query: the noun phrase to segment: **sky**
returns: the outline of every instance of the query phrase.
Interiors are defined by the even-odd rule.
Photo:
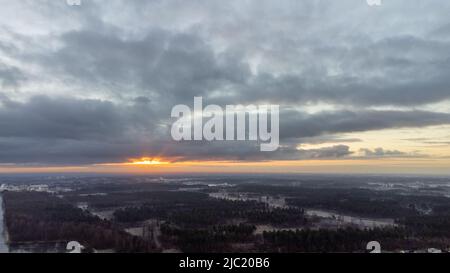
[[[80,6],[69,6],[65,0],[0,0],[0,172],[73,172],[162,173],[169,172],[289,173],[301,172],[450,174],[450,6],[450,2],[439,0],[383,0],[381,6],[370,6],[363,0],[277,0],[164,0],[82,0]],[[202,96],[205,104],[229,105],[270,104],[280,105],[280,148],[273,152],[261,152],[258,143],[250,141],[174,141],[170,134],[172,124],[171,109],[178,104],[192,105],[196,96]]]

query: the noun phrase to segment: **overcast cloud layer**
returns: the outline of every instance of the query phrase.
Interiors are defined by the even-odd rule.
[[[348,157],[354,153],[347,145],[333,145],[342,133],[450,124],[450,83],[450,2],[438,0],[386,0],[381,7],[369,7],[364,0],[308,0],[255,1],[143,0],[82,0],[82,6],[68,6],[64,0],[40,1],[36,0],[0,1],[0,163],[35,164],[82,164],[124,162],[129,158],[148,156],[168,157],[174,160],[268,160],[323,159]],[[261,153],[258,143],[199,142],[177,143],[170,138],[170,111],[175,104],[192,104],[194,96],[203,96],[205,104],[247,104],[272,103],[281,105],[280,127],[281,149],[272,153]],[[412,156],[401,151],[363,149],[359,152],[368,158],[391,156]],[[297,147],[303,143],[328,143],[329,147],[305,150]]]

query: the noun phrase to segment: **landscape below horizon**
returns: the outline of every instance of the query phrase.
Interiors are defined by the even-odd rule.
[[[382,252],[450,252],[450,177],[409,176],[255,175],[164,176],[36,175],[24,176],[0,176],[0,199],[3,208],[0,212],[0,245],[0,252],[26,253],[31,252],[67,252],[67,243],[74,241],[80,243],[83,252],[98,253],[159,253],[235,253],[352,252],[361,253],[374,251],[367,246],[369,242],[379,242]]]

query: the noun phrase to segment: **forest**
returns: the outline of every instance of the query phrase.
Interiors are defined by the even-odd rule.
[[[86,247],[86,252],[111,249],[117,252],[157,252],[167,249],[186,252],[364,252],[367,242],[379,240],[386,251],[412,250],[433,247],[446,250],[450,248],[450,203],[448,197],[430,194],[428,190],[421,194],[405,194],[397,190],[379,191],[347,185],[340,187],[329,185],[325,188],[311,184],[299,186],[242,183],[231,187],[227,184],[218,188],[204,184],[152,183],[77,183],[71,191],[59,194],[32,192],[4,192],[5,218],[12,244],[32,242],[59,242],[78,241]],[[306,214],[309,209],[347,213],[356,217],[383,218],[393,219],[396,225],[383,227],[367,228],[356,225],[340,225],[331,227],[321,223],[322,219]],[[236,196],[252,197],[248,199],[217,199],[208,194],[219,191]],[[263,202],[263,197],[284,198],[286,205],[275,207]],[[92,211],[110,209],[113,218],[106,220],[100,218]],[[126,230],[142,227],[146,235],[137,235]],[[87,209],[77,208],[80,203],[87,204]]]
[[[87,212],[75,207],[66,201],[51,194],[46,193],[28,192],[4,192],[3,197],[5,208],[5,217],[11,243],[16,244],[31,242],[61,242],[78,241],[89,251],[96,249],[113,249],[118,252],[151,252],[155,250],[154,246],[139,238],[131,235],[116,227],[111,223],[94,216]]]
[[[301,208],[311,208],[331,210],[362,216],[381,218],[392,218],[396,219],[400,218],[417,216],[421,215],[422,211],[430,210],[432,211],[450,213],[450,203],[448,197],[427,195],[415,195],[403,194],[395,191],[383,192],[360,188],[344,188],[330,187],[325,189],[320,187],[305,187],[299,186],[295,187],[287,186],[258,185],[250,184],[243,184],[235,188],[234,191],[239,192],[246,192],[255,194],[280,195],[285,197],[288,204],[289,205]]]
[[[171,204],[163,203],[146,203],[141,206],[135,207],[128,207],[116,210],[114,214],[116,220],[120,222],[134,222],[143,221],[147,219],[154,218],[171,222],[180,226],[199,227],[209,225],[222,224],[234,219],[242,219],[252,224],[271,224],[277,226],[307,225],[307,220],[304,214],[304,210],[297,208],[282,208],[270,209],[264,204],[253,201],[234,201],[211,199],[200,200],[194,202],[181,204],[175,203]]]

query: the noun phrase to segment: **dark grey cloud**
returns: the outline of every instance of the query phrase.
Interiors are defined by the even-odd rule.
[[[299,151],[304,153],[306,158],[311,159],[320,159],[329,158],[327,159],[334,158],[340,158],[351,155],[354,152],[351,152],[349,146],[343,145],[337,145],[335,146],[316,149],[300,150]]]
[[[123,131],[124,120],[119,111],[109,102],[94,100],[82,100],[62,98],[51,98],[44,96],[37,96],[24,103],[12,101],[5,98],[1,101],[4,107],[0,107],[0,137],[21,137],[44,138],[81,139],[98,139],[107,138],[112,135],[117,135]]]
[[[279,75],[271,73],[252,74],[248,63],[244,62],[245,56],[232,48],[217,55],[209,43],[194,33],[175,33],[161,29],[151,30],[141,39],[125,39],[115,32],[100,33],[89,30],[66,32],[59,39],[65,45],[56,52],[36,59],[46,68],[84,84],[88,83],[121,93],[125,92],[147,94],[165,101],[169,105],[177,101],[185,101],[201,95],[210,98],[211,102],[224,104],[247,103],[269,101],[285,104],[294,104],[301,105],[320,102],[347,105],[372,106],[387,105],[412,106],[438,102],[450,98],[449,86],[450,54],[447,49],[450,42],[427,40],[412,36],[400,36],[348,46],[328,46],[318,49],[314,44],[300,45],[309,49],[312,57],[299,64],[306,66],[303,72],[286,72]],[[341,75],[329,76],[326,65],[330,62],[344,70]]]
[[[323,135],[319,136],[307,137],[293,139],[297,142],[295,143],[313,144],[317,144],[336,143],[353,143],[360,142],[363,140],[356,138],[344,138],[334,135]],[[289,139],[285,140],[285,141],[289,142]]]
[[[149,99],[140,97],[127,106],[102,100],[36,96],[24,102],[14,101],[3,95],[0,100],[0,163],[85,164],[108,162],[122,162],[130,158],[145,156],[156,156],[168,158],[174,161],[197,160],[286,160],[340,158],[352,155],[349,146],[337,145],[319,149],[309,149],[297,148],[300,143],[340,143],[358,141],[357,139],[341,139],[332,136],[337,133],[390,128],[413,127],[450,123],[450,114],[415,111],[404,112],[400,111],[323,112],[312,115],[293,111],[283,112],[280,136],[282,140],[280,149],[272,153],[260,153],[260,144],[256,142],[176,142],[171,140],[169,133],[170,123],[153,118]],[[365,154],[379,156],[380,151],[385,155],[393,156],[395,152],[380,150],[373,151],[367,150]]]
[[[143,38],[136,40],[125,40],[114,33],[101,33],[90,31],[75,31],[63,34],[60,41],[65,44],[62,48],[46,56],[41,56],[36,60],[51,71],[55,71],[90,87],[101,86],[125,95],[135,94],[158,99],[158,104],[170,108],[177,102],[192,100],[194,96],[207,96],[211,92],[230,84],[244,83],[250,75],[248,66],[242,63],[239,58],[226,55],[216,55],[206,42],[193,34],[187,34],[173,33],[161,30],[155,30],[148,33]]]
[[[56,139],[22,138],[16,137],[12,138],[0,137],[0,163],[10,163],[30,165],[69,165],[80,164],[80,165],[111,162],[123,162],[129,154],[138,156],[137,146],[129,143],[99,141],[91,140],[82,141],[70,139]]]
[[[306,1],[289,0],[221,1],[165,1],[113,0],[107,1],[83,1],[82,7],[70,7],[63,1],[3,1],[0,16],[0,163],[83,164],[123,161],[130,157],[149,156],[165,156],[177,160],[245,160],[342,158],[353,154],[347,144],[358,139],[343,139],[340,134],[365,131],[450,124],[450,110],[427,105],[450,100],[450,18],[450,3],[434,0],[425,2],[416,0],[407,5],[398,1],[388,1],[376,9],[368,7],[364,1],[343,0],[339,1],[324,0]],[[191,105],[194,96],[203,96],[207,104],[230,104],[275,103],[281,105],[281,149],[272,153],[260,153],[258,143],[200,142],[174,143],[169,136],[170,112],[173,106],[181,103]],[[402,156],[401,151],[387,151],[382,149],[360,151],[368,157]],[[301,143],[330,144],[328,148],[306,150],[297,148]],[[333,111],[322,108],[323,104],[330,105]],[[305,106],[315,108],[313,112],[306,112]]]
[[[276,151],[269,153],[261,153],[259,143],[255,142],[238,142],[234,141],[216,142],[180,142],[176,143],[164,141],[153,147],[153,149],[149,155],[166,157],[175,162],[183,161],[202,160],[227,161],[256,161],[279,160],[294,160],[317,159],[330,159],[343,158],[352,154],[349,147],[345,145],[338,145],[316,149],[298,149],[296,144],[287,145],[283,145]]]
[[[52,5],[44,11],[49,14],[52,6],[56,14],[64,14],[82,25],[76,28],[68,26],[66,30],[47,38],[61,44],[57,48],[16,55],[41,66],[50,73],[65,80],[71,79],[80,85],[124,96],[128,94],[150,96],[166,101],[164,105],[189,99],[196,95],[209,96],[212,102],[229,103],[247,103],[265,101],[301,105],[321,102],[355,106],[374,106],[383,105],[414,106],[437,102],[450,98],[448,75],[450,71],[449,40],[433,34],[438,29],[446,29],[448,22],[437,14],[435,24],[426,31],[419,31],[422,21],[418,18],[408,26],[398,26],[407,30],[396,32],[384,25],[398,18],[393,6],[383,7],[382,13],[368,13],[364,2],[359,5],[346,0],[341,4],[331,4],[327,1],[317,1],[313,4],[297,3],[286,1],[276,5],[270,2],[249,2],[248,7],[237,2],[232,4],[214,1],[202,6],[197,3],[181,3],[172,0],[158,6],[157,2],[129,1],[122,11],[123,17],[108,17],[114,12],[100,2],[92,1],[75,13],[60,5]],[[336,26],[332,25],[331,11],[345,11],[350,6],[362,12],[347,25],[342,21]],[[257,73],[251,73],[252,61],[256,56],[262,60]],[[156,18],[173,13],[172,24],[165,17],[155,21],[144,13],[150,13]],[[260,21],[259,12],[273,20],[260,26],[255,23]],[[190,18],[195,19],[194,7],[198,9],[198,24],[191,23]],[[136,24],[139,16],[148,19],[149,23]],[[239,6],[250,13],[238,14]],[[109,7],[120,7],[120,2],[115,1]],[[302,24],[308,28],[300,31],[297,24]],[[178,9],[161,10],[165,5]],[[360,27],[354,25],[358,20],[364,20]],[[311,11],[317,12],[317,18],[309,15]],[[127,20],[130,24],[119,24]],[[372,16],[363,17],[367,13]]]
[[[339,111],[323,112],[312,115],[294,111],[288,111],[283,113],[280,119],[280,136],[284,138],[292,138],[311,137],[326,134],[331,134],[386,129],[412,127],[421,127],[425,126],[450,124],[450,114],[421,111],[365,111]]]
[[[0,86],[2,86],[5,88],[17,87],[19,84],[26,80],[26,76],[22,73],[20,69],[0,63]]]

